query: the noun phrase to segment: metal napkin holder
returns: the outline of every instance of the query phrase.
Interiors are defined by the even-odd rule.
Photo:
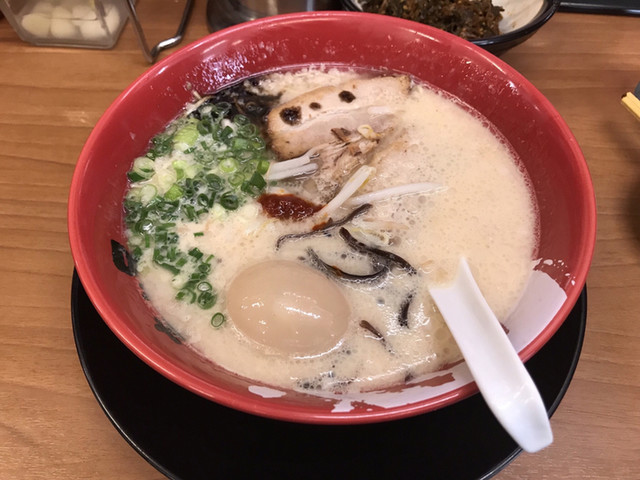
[[[166,49],[176,45],[181,41],[192,10],[193,0],[186,0],[185,7],[179,24],[176,32],[174,36],[160,41],[150,49],[145,36],[142,26],[139,20],[135,6],[135,0],[125,0],[129,13],[129,17],[133,26],[145,58],[149,63],[153,64],[156,60],[160,52]],[[96,0],[95,4],[97,8],[103,8],[101,0]]]

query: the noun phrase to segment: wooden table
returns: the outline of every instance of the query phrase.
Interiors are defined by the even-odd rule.
[[[147,68],[130,24],[125,29],[116,47],[108,51],[35,47],[20,41],[5,19],[0,19],[0,354],[0,479],[157,479],[164,478],[126,443],[102,412],[85,379],[75,350],[70,315],[70,291],[73,266],[68,244],[66,224],[67,195],[75,162],[86,138],[104,110],[125,87]],[[532,38],[502,57],[521,72],[549,98],[573,130],[590,166],[597,196],[599,221],[597,246],[588,282],[589,301],[587,331],[581,359],[569,391],[552,419],[556,442],[538,454],[522,454],[496,478],[503,479],[640,479],[640,220],[640,124],[620,105],[620,96],[640,82],[640,18],[559,13]],[[151,42],[174,33],[183,2],[140,2],[140,17]],[[207,34],[204,0],[197,1],[183,45]]]

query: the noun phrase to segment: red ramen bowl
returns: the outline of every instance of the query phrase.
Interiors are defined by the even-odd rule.
[[[306,65],[333,65],[407,74],[448,92],[482,114],[505,137],[521,160],[531,180],[539,206],[540,230],[538,258],[531,280],[517,308],[505,322],[511,340],[523,361],[528,359],[548,341],[569,314],[584,286],[594,247],[596,215],[593,188],[585,160],[569,128],[546,98],[515,70],[477,46],[439,30],[397,18],[353,12],[313,12],[272,17],[242,24],[210,35],[178,51],[149,69],[117,98],[96,125],[80,155],[71,186],[69,205],[69,226],[71,250],[80,279],[97,311],[120,340],[147,364],[177,384],[212,401],[252,414],[298,422],[338,424],[374,422],[421,414],[454,403],[478,391],[464,362],[409,383],[380,391],[343,395],[283,390],[229,373],[168,334],[141,294],[136,278],[126,273],[126,262],[117,245],[125,245],[122,202],[128,185],[126,175],[134,159],[147,150],[150,139],[176,117],[192,96],[192,90],[209,93],[256,74]]]

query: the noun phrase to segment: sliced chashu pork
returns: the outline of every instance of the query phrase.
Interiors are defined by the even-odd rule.
[[[369,125],[375,132],[382,133],[393,125],[393,107],[409,95],[410,79],[404,75],[351,80],[336,86],[321,87],[301,95],[286,103],[275,108],[269,113],[267,122],[273,150],[283,159],[287,159],[299,156],[316,146],[330,142],[335,139],[334,130],[339,129],[354,131],[364,125]]]

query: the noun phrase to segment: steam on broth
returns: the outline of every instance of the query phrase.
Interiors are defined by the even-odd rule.
[[[509,147],[478,114],[446,94],[406,77],[349,71],[310,69],[264,75],[196,100],[154,140],[148,153],[134,161],[125,205],[128,240],[142,288],[163,319],[203,356],[237,374],[278,387],[342,392],[378,389],[415,378],[460,360],[461,354],[428,293],[427,284],[451,281],[460,257],[465,255],[490,306],[501,320],[512,310],[527,282],[536,245],[537,210],[525,175]]]

